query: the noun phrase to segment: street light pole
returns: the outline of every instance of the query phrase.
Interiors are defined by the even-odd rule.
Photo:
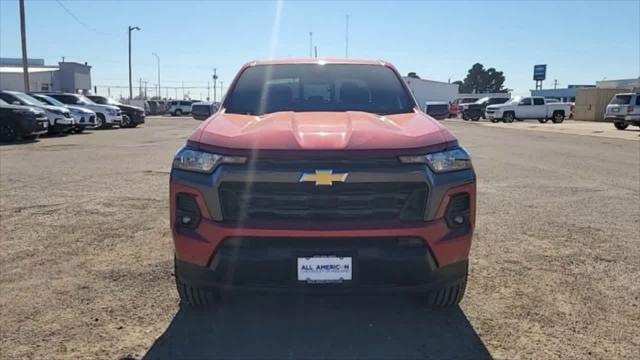
[[[157,68],[158,76],[157,74],[158,80],[158,98],[161,99],[161,95],[160,94],[161,90],[160,81],[160,59],[158,55],[154,51],[153,55],[156,57],[157,61],[158,69]]]
[[[21,36],[22,58],[23,73],[24,87],[24,91],[29,93],[30,89],[28,68],[28,62],[26,40],[26,36],[25,13],[24,0],[20,0],[19,4],[20,12],[20,22]]]
[[[134,30],[140,31],[142,29],[137,26],[134,27],[130,26],[128,28],[128,46],[129,52],[128,50],[129,58],[128,56],[129,64],[129,100],[133,100],[132,81],[132,73],[131,52],[131,32]]]

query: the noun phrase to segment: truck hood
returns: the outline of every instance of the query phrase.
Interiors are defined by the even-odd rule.
[[[192,134],[190,141],[206,145],[224,148],[239,149],[303,150],[349,150],[418,148],[452,142],[457,140],[444,126],[424,113],[418,112],[383,116],[364,112],[350,111],[346,112],[278,112],[260,116],[220,113],[206,121]]]

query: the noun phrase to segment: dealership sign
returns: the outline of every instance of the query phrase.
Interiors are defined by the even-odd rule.
[[[547,64],[542,64],[544,65],[535,65],[534,68],[533,80],[537,81],[541,81],[546,79],[546,70]]]

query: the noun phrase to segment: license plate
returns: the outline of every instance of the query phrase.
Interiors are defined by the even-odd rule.
[[[314,256],[312,257],[299,257],[297,260],[297,273],[299,281],[305,281],[309,283],[331,283],[352,280],[352,257],[322,256]]]
[[[612,108],[612,112],[619,112],[619,108]]]

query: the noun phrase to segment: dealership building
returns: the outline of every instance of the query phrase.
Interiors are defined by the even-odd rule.
[[[60,62],[56,65],[45,65],[44,59],[28,59],[29,86],[31,91],[54,91],[78,93],[88,92],[91,88],[91,67],[87,63],[65,62]],[[0,90],[24,91],[24,72],[21,59],[17,58],[0,58]]]

